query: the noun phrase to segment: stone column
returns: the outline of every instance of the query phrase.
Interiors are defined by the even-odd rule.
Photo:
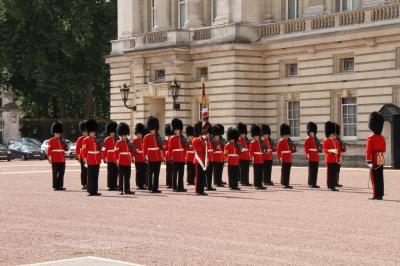
[[[272,22],[273,17],[272,12],[272,1],[274,0],[265,0],[265,10],[263,18],[264,23],[271,22]]]
[[[133,11],[132,20],[132,33],[133,35],[143,33],[143,0],[132,0],[132,7]]]
[[[212,24],[215,25],[221,25],[226,24],[230,22],[230,11],[229,0],[217,0],[216,3],[217,4],[216,11],[217,15],[214,23]]]
[[[119,0],[118,3],[118,38],[126,38],[131,37],[133,32],[132,25],[133,8],[132,4],[132,0]]]
[[[202,17],[203,11],[202,4],[203,6],[203,0],[187,0],[186,7],[186,20],[184,26],[184,28],[194,28],[201,27],[205,24]]]
[[[154,26],[153,30],[156,31],[165,31],[171,29],[171,24],[170,20],[171,12],[171,7],[170,0],[154,0],[155,9],[154,14]]]

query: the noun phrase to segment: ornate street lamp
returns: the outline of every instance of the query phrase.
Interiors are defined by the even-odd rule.
[[[169,93],[169,97],[170,95],[173,99],[173,109],[176,110],[180,110],[180,104],[177,104],[176,101],[179,95],[180,85],[180,84],[175,78],[173,81],[169,83],[168,87]]]
[[[131,110],[136,111],[136,106],[128,106],[127,103],[130,90],[128,86],[127,86],[125,82],[121,87],[120,85],[120,91],[123,103],[126,108]]]

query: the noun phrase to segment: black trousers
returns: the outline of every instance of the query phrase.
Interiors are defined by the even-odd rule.
[[[58,188],[63,188],[64,184],[65,165],[65,162],[61,162],[63,163],[52,163],[52,182],[53,188],[57,189]]]
[[[263,181],[266,185],[267,184],[272,182],[272,169],[273,161],[271,160],[265,160],[263,166]]]
[[[263,164],[255,164],[253,165],[254,179],[254,186],[258,188],[264,186],[262,185],[263,177]]]
[[[317,162],[309,162],[308,171],[308,185],[311,186],[315,186],[317,185],[317,181],[318,173],[319,163]]]
[[[166,162],[166,184],[168,187],[172,187],[173,170],[173,163],[171,162]]]
[[[218,186],[222,186],[223,181],[222,178],[223,174],[224,162],[214,162],[214,185]]]
[[[250,161],[248,160],[241,160],[239,161],[240,167],[240,181],[242,185],[248,185],[249,183],[249,173]]]
[[[173,173],[172,186],[174,190],[183,190],[184,188],[184,167],[185,163],[183,162],[173,162]]]
[[[339,185],[340,172],[341,164],[337,164],[338,166],[337,165],[337,170],[336,181],[335,186]]]
[[[290,176],[291,168],[292,164],[290,163],[282,163],[281,172],[281,185],[285,186],[289,186],[290,182]]]
[[[240,175],[240,167],[238,166],[228,165],[228,179],[229,187],[234,189],[238,188],[238,183]]]
[[[148,190],[151,191],[158,191],[159,185],[159,177],[161,165],[161,162],[149,162],[148,165]]]
[[[137,162],[135,163],[136,173],[136,186],[139,188],[143,188],[144,186],[147,182],[147,164],[144,162]]]
[[[209,162],[209,163],[206,170],[206,184],[207,188],[212,188],[212,181],[214,166],[214,162]]]
[[[328,189],[334,189],[337,183],[337,176],[339,165],[336,163],[328,163],[327,166],[327,185]]]
[[[87,167],[85,167],[85,162],[82,160],[80,160],[81,170],[81,184],[83,187],[87,185]]]
[[[195,187],[195,191],[200,194],[204,193],[205,182],[206,178],[206,173],[200,165],[201,164],[197,164],[196,167]]]
[[[370,174],[372,186],[373,193],[373,197],[383,197],[384,195],[384,183],[383,170],[383,166],[379,166],[374,165],[373,167],[375,168],[371,169],[370,170]]]
[[[118,166],[113,162],[108,162],[107,165],[107,186],[109,189],[113,189],[117,187],[118,171]]]
[[[118,167],[119,183],[119,191],[124,192],[130,191],[130,187],[131,171],[131,167],[130,165],[128,166],[119,165]]]
[[[87,172],[87,192],[92,195],[98,193],[98,182],[100,165],[88,165]]]
[[[196,170],[196,166],[191,162],[187,162],[187,183],[191,185],[194,185],[195,183]]]

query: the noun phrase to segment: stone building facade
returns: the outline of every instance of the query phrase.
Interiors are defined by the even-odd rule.
[[[193,124],[199,117],[199,106],[201,98],[201,79],[205,80],[206,92],[209,97],[210,121],[222,123],[228,127],[240,121],[247,123],[267,123],[271,125],[273,137],[278,138],[279,125],[284,122],[291,124],[294,139],[299,142],[306,137],[305,124],[311,120],[318,124],[320,131],[319,136],[323,138],[323,123],[328,120],[336,121],[342,125],[343,138],[350,146],[348,154],[362,156],[365,139],[369,136],[368,117],[370,112],[379,110],[386,104],[400,105],[400,1],[396,0],[163,0],[118,0],[118,39],[112,41],[112,52],[106,59],[111,68],[111,118],[131,124],[144,121],[150,114],[158,116],[163,124],[175,117],[181,117],[185,124]],[[173,110],[173,101],[169,94],[168,83],[175,79],[181,83],[181,89],[178,96],[179,110]],[[136,112],[125,108],[120,96],[120,88],[124,83],[130,88],[128,104],[135,107]],[[388,122],[384,131],[389,143],[388,161],[391,155],[391,126]]]

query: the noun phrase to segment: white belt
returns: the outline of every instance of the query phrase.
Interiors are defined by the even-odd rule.
[[[180,151],[184,151],[184,149],[173,149],[173,152]]]
[[[111,150],[106,151],[108,152],[115,152],[115,149]]]
[[[141,151],[136,151],[136,153],[140,154],[144,153]]]
[[[215,150],[209,149],[208,152],[213,152]]]
[[[129,152],[120,152],[120,155],[131,155],[131,153]]]
[[[157,147],[155,148],[148,148],[148,150],[152,150],[153,151],[159,150],[159,148]]]
[[[254,154],[259,155],[263,155],[263,153],[261,152],[254,152]]]
[[[282,151],[282,153],[293,153],[290,151]]]
[[[221,151],[216,151],[213,153],[219,153],[217,154],[222,153],[224,152]]]
[[[65,152],[65,150],[61,149],[55,149],[57,150],[52,150],[52,152]]]
[[[191,153],[190,154],[194,153],[194,151],[187,151],[187,153]]]
[[[236,154],[228,154],[228,156],[235,156],[235,157],[240,155]]]
[[[245,152],[243,151],[248,151],[248,149],[244,148],[240,151]]]
[[[88,151],[89,154],[97,154],[101,152],[98,151]]]
[[[317,149],[309,149],[309,151],[312,151],[317,152],[319,150]]]

